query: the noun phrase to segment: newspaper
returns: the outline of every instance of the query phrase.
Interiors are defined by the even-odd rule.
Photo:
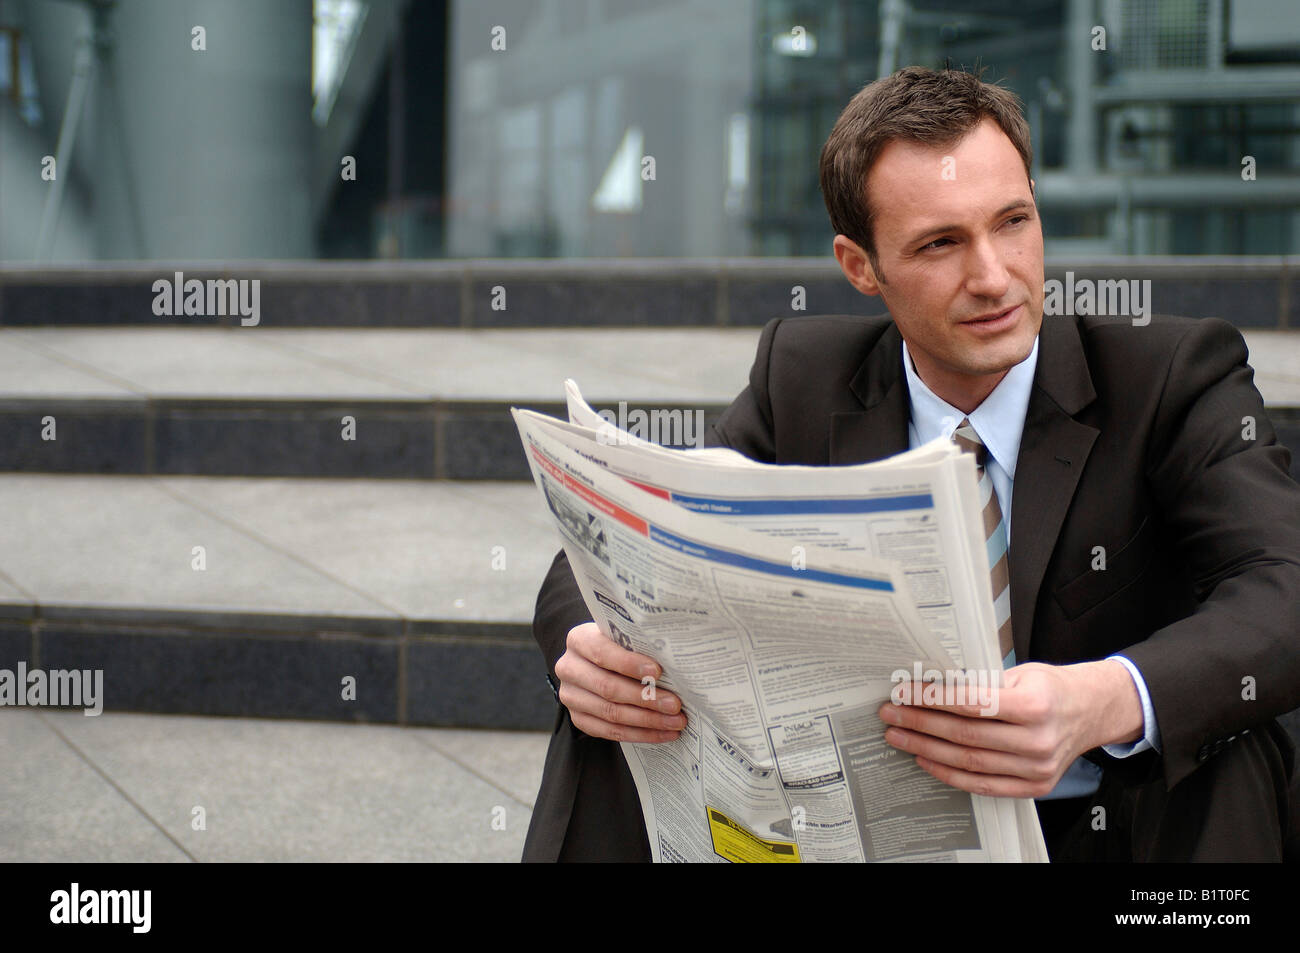
[[[941,439],[880,462],[846,467],[769,466],[722,447],[682,451],[660,447],[612,426],[587,405],[574,382],[566,381],[570,423],[525,410],[512,410],[536,485],[555,520],[584,600],[601,632],[622,646],[657,659],[664,677],[644,690],[668,689],[681,698],[688,725],[672,743],[621,745],[639,796],[655,861],[809,862],[826,861],[1046,861],[1033,801],[975,796],[943,784],[887,743],[877,711],[901,682],[956,671],[981,673],[980,686],[995,689],[1001,673],[973,458]]]

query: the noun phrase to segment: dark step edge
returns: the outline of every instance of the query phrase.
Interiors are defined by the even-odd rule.
[[[509,409],[515,406],[562,418],[567,415],[562,403],[524,401],[355,401],[258,398],[236,399],[163,399],[105,403],[84,400],[35,397],[0,401],[0,471],[20,473],[80,473],[169,476],[195,475],[260,477],[485,480],[516,481],[530,479],[528,466]],[[721,403],[698,404],[627,402],[626,410],[703,411],[706,428],[726,407]],[[339,440],[340,419],[344,414],[356,417],[358,440]],[[53,415],[58,425],[58,440],[41,441],[41,419]],[[617,408],[597,401],[597,410]]]
[[[31,619],[0,616],[0,667],[15,671],[20,660],[31,670],[103,670],[104,711],[277,718],[505,730],[551,730],[555,715],[555,699],[545,681],[545,666],[527,623],[429,621],[407,637],[378,636],[371,632],[346,631],[351,618],[326,618],[322,631],[276,630],[272,624],[285,616],[208,612],[200,625],[169,610],[146,611],[133,623],[126,612],[93,607],[60,607],[62,612]],[[244,614],[262,628],[217,624],[220,619]],[[356,699],[342,698],[343,676],[356,678]]]

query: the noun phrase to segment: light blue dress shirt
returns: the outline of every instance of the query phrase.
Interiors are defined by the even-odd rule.
[[[934,394],[917,374],[905,341],[903,345],[903,360],[909,391],[911,410],[909,429],[910,448],[914,448],[939,437],[949,440],[963,418],[967,418],[988,451],[986,466],[1001,508],[1008,540],[1011,536],[1012,493],[1017,459],[1038,356],[1037,337],[1030,355],[1021,363],[1012,367],[988,396],[970,414],[965,414]],[[1160,737],[1155,714],[1144,679],[1135,665],[1127,657],[1112,655],[1107,658],[1119,661],[1129,671],[1141,699],[1144,717],[1144,737],[1132,743],[1105,745],[1102,750],[1113,757],[1124,758],[1152,748],[1160,751]],[[1081,756],[1067,771],[1053,790],[1040,800],[1087,796],[1095,792],[1100,784],[1101,768]],[[1015,561],[1014,549],[1009,549],[1009,560]]]

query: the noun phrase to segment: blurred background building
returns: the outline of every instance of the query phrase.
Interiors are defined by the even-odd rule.
[[[0,0],[0,260],[821,256],[830,253],[830,227],[818,190],[816,157],[839,111],[862,85],[904,64],[979,66],[1022,96],[1032,126],[1044,228],[1053,255],[1256,255],[1300,252],[1300,6],[1293,0],[409,0],[118,0]],[[42,158],[67,153],[60,195],[41,176]],[[1255,180],[1242,181],[1245,157],[1254,157]],[[344,177],[345,156],[355,160],[355,178]]]

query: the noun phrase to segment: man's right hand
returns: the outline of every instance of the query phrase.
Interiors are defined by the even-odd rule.
[[[673,694],[641,681],[648,676],[656,681],[663,675],[660,666],[647,656],[624,649],[602,633],[595,622],[586,622],[568,631],[565,653],[555,663],[555,672],[560,681],[559,699],[569,711],[574,726],[587,735],[616,741],[639,742],[675,741],[686,722],[679,699]]]

